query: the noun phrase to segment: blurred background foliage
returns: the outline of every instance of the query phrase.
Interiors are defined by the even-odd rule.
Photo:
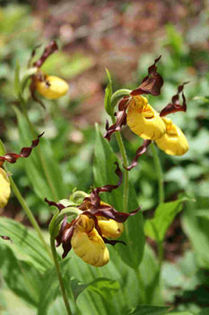
[[[188,108],[187,113],[179,113],[170,116],[184,131],[189,140],[190,151],[183,157],[170,157],[159,151],[165,176],[166,201],[175,200],[179,194],[186,194],[193,200],[186,203],[167,233],[165,245],[166,260],[163,271],[165,298],[167,302],[176,305],[177,310],[191,310],[194,314],[209,305],[208,283],[205,279],[209,268],[209,165],[208,161],[209,151],[209,104],[208,81],[209,77],[208,64],[209,59],[208,50],[208,19],[209,9],[206,1],[197,0],[173,1],[95,1],[91,0],[67,1],[40,1],[1,1],[0,22],[0,135],[8,151],[18,151],[21,145],[18,135],[14,107],[18,108],[13,87],[15,66],[18,62],[21,70],[25,70],[32,50],[36,45],[43,44],[37,54],[50,39],[57,39],[61,50],[49,58],[43,68],[47,73],[61,76],[69,82],[70,90],[68,95],[57,101],[45,101],[46,111],[31,100],[29,107],[29,116],[40,132],[45,131],[45,137],[50,140],[53,159],[59,164],[65,195],[61,198],[67,197],[74,187],[88,191],[93,182],[92,166],[95,137],[94,122],[100,122],[103,133],[106,117],[103,106],[104,88],[106,84],[105,67],[111,72],[114,89],[123,88],[135,88],[147,72],[148,67],[158,55],[163,55],[158,69],[164,79],[164,85],[160,97],[149,97],[150,104],[159,110],[167,104],[175,93],[178,85],[185,81],[191,81],[185,86]],[[139,165],[129,174],[136,189],[139,203],[143,207],[145,217],[150,217],[157,203],[157,180],[150,151],[139,159]],[[33,185],[24,170],[24,161],[19,161],[15,166],[10,168],[14,178],[43,227],[46,227],[51,214],[39,194],[34,194]],[[123,132],[130,162],[142,141],[132,134],[127,128]],[[16,201],[13,197],[2,214],[27,223]],[[114,150],[118,151],[116,143],[112,139]],[[148,240],[154,249],[156,245]]]

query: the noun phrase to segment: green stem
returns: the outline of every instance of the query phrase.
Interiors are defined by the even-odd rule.
[[[46,242],[45,241],[40,228],[32,212],[26,203],[20,192],[13,179],[10,175],[9,177],[10,183],[13,191],[15,195],[25,212],[28,218],[38,235],[44,247],[48,253],[51,258],[51,254],[50,249]]]
[[[72,315],[72,314],[68,300],[66,292],[63,281],[62,277],[59,263],[57,258],[57,254],[55,244],[54,238],[51,235],[50,239],[51,249],[55,266],[59,282],[62,295],[63,299],[66,309],[68,315]]]
[[[152,142],[151,144],[151,146],[154,162],[156,171],[158,180],[159,199],[159,204],[164,202],[164,189],[163,176],[163,172],[160,160],[155,146]]]

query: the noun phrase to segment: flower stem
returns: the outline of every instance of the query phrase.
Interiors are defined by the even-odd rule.
[[[164,191],[163,176],[163,172],[160,160],[155,146],[152,142],[151,145],[151,146],[153,157],[154,162],[157,175],[158,179],[158,183],[159,199],[159,204],[164,202]]]
[[[116,138],[120,151],[123,160],[123,164],[126,168],[128,165],[128,160],[125,147],[122,138],[121,134],[119,131],[115,133],[116,137]],[[125,176],[124,177],[124,181],[123,198],[123,211],[127,212],[128,210],[128,195],[129,191],[128,182],[128,172],[125,168],[124,172]],[[111,116],[112,120],[113,125],[114,124],[116,120],[115,117],[116,116]]]
[[[53,237],[51,235],[50,239],[51,249],[55,266],[59,282],[62,295],[63,299],[66,309],[68,315],[72,315],[72,314],[69,303],[66,292],[63,281],[62,277],[59,263],[57,258],[57,254],[55,246],[55,241]]]
[[[51,258],[52,258],[49,246],[47,245],[46,241],[45,241],[40,228],[32,212],[28,206],[26,202],[22,196],[12,177],[10,175],[9,177],[10,183],[13,191],[15,195],[25,212],[28,218],[38,235],[44,247],[48,253],[50,257]]]
[[[159,204],[163,203],[164,201],[165,196],[164,191],[163,176],[163,172],[160,160],[158,155],[157,150],[154,144],[152,143],[151,142],[151,147],[156,171],[158,179],[158,183],[159,199]],[[159,240],[159,237],[157,231],[156,231],[157,249],[158,253],[159,267],[159,279],[160,277],[161,271],[164,254],[163,241]]]

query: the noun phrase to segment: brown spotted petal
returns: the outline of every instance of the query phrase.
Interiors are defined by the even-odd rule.
[[[122,182],[122,178],[123,176],[121,170],[120,170],[118,162],[115,162],[116,166],[115,174],[119,177],[119,179],[118,183],[114,185],[105,185],[100,187],[94,188],[90,195],[91,206],[96,209],[99,207],[100,203],[100,199],[99,194],[102,192],[110,192],[115,189],[119,187],[120,186]],[[85,200],[84,201],[85,203]]]
[[[138,158],[146,152],[148,147],[152,141],[150,140],[144,140],[143,144],[137,149],[135,157],[130,165],[127,167],[124,166],[125,169],[129,171],[137,165]]]
[[[36,67],[40,68],[49,56],[54,53],[54,52],[58,50],[58,48],[57,44],[53,39],[45,48],[43,54],[41,56],[37,61],[33,63],[33,66]]]
[[[151,65],[148,69],[148,76],[145,77],[139,87],[131,92],[131,95],[134,96],[144,94],[150,94],[156,96],[160,95],[160,91],[163,84],[163,80],[161,76],[157,71],[157,67],[156,65],[160,59],[162,57],[160,56],[156,59],[155,60],[153,65]]]
[[[107,123],[106,126],[106,132],[104,136],[108,141],[110,141],[112,134],[116,132],[116,131],[120,131],[121,127],[126,124],[126,107],[121,111],[117,112],[116,122],[114,124],[109,127]]]
[[[22,148],[20,153],[19,154],[13,153],[8,153],[3,156],[0,156],[0,166],[6,161],[10,163],[15,163],[17,159],[22,158],[27,158],[31,153],[33,149],[34,148],[39,144],[39,140],[40,138],[44,133],[44,132],[38,136],[37,139],[33,140],[31,146],[29,147],[24,147]]]
[[[172,98],[171,103],[169,103],[160,113],[160,117],[165,116],[171,113],[176,113],[174,112],[182,111],[186,112],[187,107],[186,104],[186,100],[185,96],[183,92],[184,86],[185,85],[190,82],[184,82],[183,84],[178,86],[178,90],[177,94],[175,94]],[[180,95],[182,95],[182,99],[183,101],[181,106],[180,102]]]

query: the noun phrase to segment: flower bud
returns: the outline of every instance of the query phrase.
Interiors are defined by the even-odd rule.
[[[59,98],[67,93],[69,88],[68,83],[62,79],[58,77],[54,76],[47,76],[49,75],[45,76],[44,80],[40,80],[37,78],[36,77],[35,86],[36,90],[44,97],[48,99],[55,99]]]
[[[166,133],[160,138],[156,140],[156,143],[160,149],[166,152],[167,154],[180,156],[184,154],[188,151],[189,147],[188,142],[184,134],[179,127],[176,126],[170,119],[162,117],[163,122],[164,121],[166,128]]]
[[[133,132],[139,136],[144,139],[155,140],[159,138],[164,134],[166,130],[165,125],[158,113],[148,104],[148,100],[144,97],[140,95],[136,96],[133,96],[128,107],[127,118],[127,124]]]
[[[0,208],[1,208],[5,207],[8,202],[8,200],[10,196],[11,191],[10,187],[10,183],[8,177],[6,173],[3,169],[4,168],[0,168]]]
[[[101,220],[99,217],[98,220],[98,224],[101,231],[103,237],[108,238],[117,239],[123,232],[124,228],[123,223],[121,223],[111,219],[107,219],[102,217]]]

